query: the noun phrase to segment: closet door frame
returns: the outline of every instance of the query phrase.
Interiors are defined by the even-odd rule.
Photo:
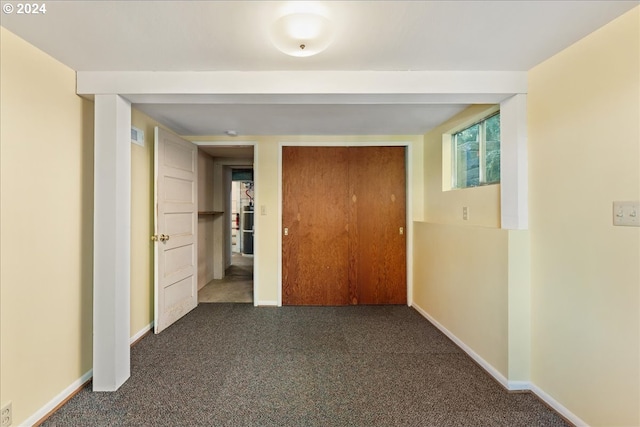
[[[283,276],[282,266],[283,234],[283,211],[282,207],[283,199],[283,182],[282,177],[283,151],[282,147],[287,146],[332,147],[365,147],[396,146],[405,147],[406,198],[406,265],[407,305],[412,307],[413,295],[413,208],[414,192],[412,183],[413,173],[413,166],[410,159],[414,158],[412,141],[376,141],[352,142],[278,142],[278,149],[278,268],[278,306],[282,306]]]

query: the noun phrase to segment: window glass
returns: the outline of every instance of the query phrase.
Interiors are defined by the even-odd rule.
[[[498,113],[485,119],[454,134],[452,140],[454,145],[453,174],[452,179],[454,188],[463,188],[500,182],[500,117]]]
[[[455,138],[456,144],[456,182],[462,187],[476,186],[480,183],[479,168],[479,137],[480,125],[476,124],[458,133]]]
[[[500,182],[500,116],[498,114],[489,118],[485,121],[486,127],[486,176],[485,183],[495,183]]]

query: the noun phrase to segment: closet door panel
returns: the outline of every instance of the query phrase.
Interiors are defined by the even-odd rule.
[[[407,304],[406,281],[406,192],[405,147],[350,147],[349,152],[349,221],[350,225],[349,240],[349,297],[352,304]]]
[[[347,223],[348,201],[348,152],[346,147],[283,147],[282,160],[283,235],[282,240],[282,302],[286,305],[349,305],[348,270],[348,227]]]

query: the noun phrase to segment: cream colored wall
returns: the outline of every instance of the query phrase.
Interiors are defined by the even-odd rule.
[[[495,111],[495,107],[490,105],[473,105],[429,132],[424,137],[424,181],[426,206],[425,211],[425,221],[433,223],[491,227],[500,228],[500,185],[491,185],[472,188],[443,191],[443,134],[474,123],[487,115],[489,111]],[[465,206],[469,208],[469,219],[465,221],[462,217],[462,208]],[[449,170],[447,162],[444,167]]]
[[[255,223],[255,228],[257,239],[255,245],[255,276],[258,283],[257,293],[254,297],[258,304],[275,304],[278,300],[280,281],[278,274],[279,239],[280,223],[278,215],[279,209],[279,193],[280,179],[278,166],[279,158],[279,143],[352,143],[408,141],[412,145],[413,156],[410,160],[413,177],[412,183],[414,190],[414,196],[411,201],[413,217],[423,218],[423,197],[422,136],[411,135],[407,136],[242,136],[236,140],[257,142],[254,150],[255,180],[255,203],[259,212],[259,207],[264,205],[267,211],[266,215],[256,214]],[[228,141],[228,137],[208,137],[185,137],[192,141]]]
[[[1,330],[0,401],[13,401],[14,425],[18,425],[41,409],[92,368],[93,119],[93,104],[75,95],[75,72],[3,28],[1,35],[1,159],[2,163],[1,242]],[[145,131],[145,148],[132,144],[131,293],[131,336],[147,327],[153,319],[153,247],[150,240],[153,229],[153,159],[154,127],[161,124],[132,108],[132,125]]]
[[[438,322],[505,377],[508,375],[508,268],[507,263],[509,230],[419,222],[415,226],[415,264],[414,305]]]
[[[18,426],[67,387],[92,368],[92,290],[93,184],[93,104],[75,95],[75,72],[35,48],[5,29],[0,27],[0,120],[2,124],[0,132],[1,169],[0,212],[1,220],[0,285],[0,402],[13,402],[13,425]]]
[[[132,182],[131,221],[131,310],[130,333],[132,337],[145,328],[153,321],[154,313],[154,296],[153,292],[154,278],[153,242],[149,239],[154,232],[154,128],[158,126],[167,128],[133,107],[131,125],[144,131],[144,147],[131,143],[131,178]]]
[[[532,275],[532,381],[591,426],[640,426],[640,228],[612,227],[612,200],[640,200],[640,6],[631,11],[529,71],[528,121],[529,135],[531,261]]]
[[[460,129],[481,119],[496,108],[490,105],[473,105],[424,135],[424,223],[416,222],[414,234],[414,283],[413,304],[460,340],[506,379],[509,374],[509,338],[508,334],[509,298],[509,231],[500,229],[500,185],[494,185],[444,191],[443,179],[450,175],[449,163],[443,160],[443,135]],[[462,220],[462,206],[469,207],[469,221]]]
[[[214,217],[210,215],[200,215],[198,218],[198,290],[203,287],[214,278],[214,273],[213,258],[214,254],[213,239],[213,233]],[[214,161],[212,157],[199,150],[198,155],[198,211],[214,211],[213,189],[214,175]]]

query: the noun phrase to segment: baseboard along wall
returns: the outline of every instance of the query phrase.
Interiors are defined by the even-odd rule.
[[[24,421],[23,425],[30,427],[39,425],[60,407],[63,405],[83,388],[87,382],[91,380],[93,376],[93,369],[90,369],[67,387],[50,401]],[[130,345],[132,346],[153,329],[154,324],[152,321],[150,324],[144,327],[130,338]]]
[[[258,307],[269,306],[269,307],[274,306],[279,306],[279,305],[278,301],[266,300],[261,300],[259,301],[255,301],[254,306]]]
[[[531,382],[521,381],[509,381],[496,369],[435,319],[425,310],[418,305],[414,303],[412,307],[449,338],[508,391],[528,391],[533,393],[568,421],[578,427],[588,427],[587,423],[574,414],[543,390]],[[92,377],[93,370],[91,369],[70,385],[25,421],[26,426],[38,425],[80,390]],[[152,322],[131,337],[129,342],[132,346],[153,329],[154,324]],[[255,301],[255,306],[278,306],[277,301],[265,301]]]
[[[531,382],[523,381],[509,381],[496,369],[451,332],[430,315],[429,313],[418,305],[414,303],[410,306],[413,308],[443,333],[474,360],[481,367],[508,391],[528,391],[533,393],[546,404],[569,422],[577,427],[588,427],[588,424],[570,411],[546,392]]]

